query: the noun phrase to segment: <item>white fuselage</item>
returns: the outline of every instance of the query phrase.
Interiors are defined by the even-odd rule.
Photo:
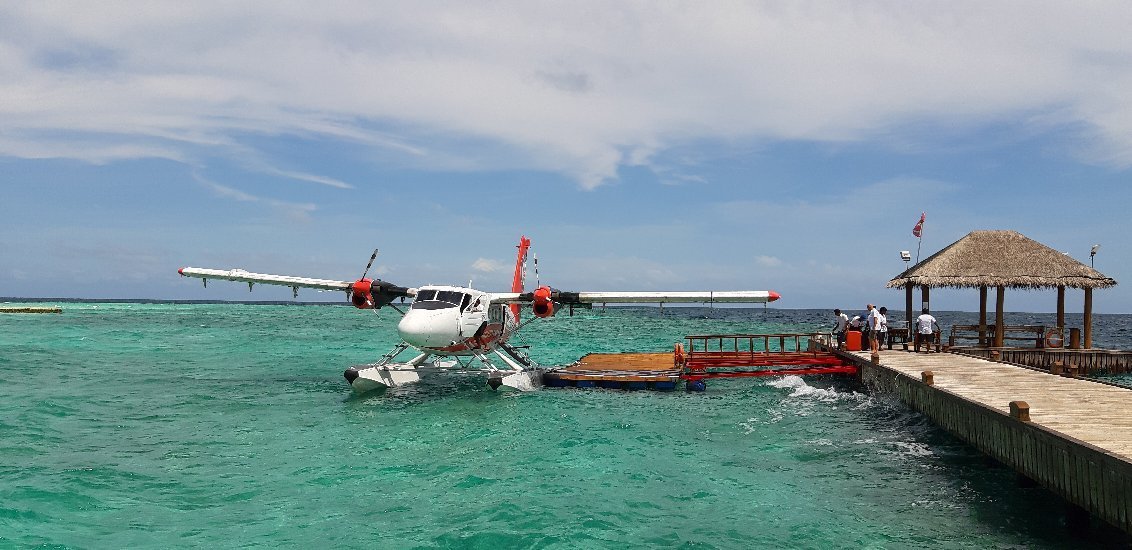
[[[469,288],[446,286],[423,286],[418,289],[412,305],[398,324],[399,335],[408,344],[423,351],[436,355],[470,355],[474,353],[492,351],[500,342],[505,342],[518,327],[518,318],[511,305],[490,303],[491,294]]]

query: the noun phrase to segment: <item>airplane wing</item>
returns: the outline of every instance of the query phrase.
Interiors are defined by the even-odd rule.
[[[521,293],[500,293],[491,295],[491,302],[510,304],[512,309],[516,310],[519,304],[531,303],[534,316],[542,318],[553,316],[556,310],[555,304],[570,306],[579,305],[589,307],[596,303],[764,303],[774,301],[780,298],[779,294],[773,291],[682,291],[660,292],[565,292],[543,285],[531,292]]]
[[[524,293],[495,293],[490,296],[493,303],[528,303],[546,300],[568,305],[604,303],[761,303],[772,302],[779,299],[780,295],[773,291],[681,291],[659,292],[567,292],[545,287],[541,287],[535,291]],[[542,293],[544,288],[549,293]]]
[[[264,284],[323,290],[329,290],[350,291],[353,283],[348,281],[342,281],[291,276],[254,273],[239,269],[226,270],[186,267],[178,270],[179,275],[200,278],[206,281],[212,279],[244,282],[252,284]]]
[[[247,283],[250,291],[255,283],[291,287],[296,297],[299,288],[308,288],[323,291],[343,291],[348,293],[353,304],[359,308],[379,308],[390,303],[394,298],[416,296],[416,289],[402,287],[383,281],[363,278],[353,282],[282,275],[276,275],[250,272],[240,269],[226,270],[185,267],[178,270],[180,276],[201,278],[206,286],[209,279],[243,282]]]

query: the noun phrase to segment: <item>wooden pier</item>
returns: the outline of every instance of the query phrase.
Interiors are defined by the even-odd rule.
[[[874,363],[867,352],[836,352],[859,366],[862,380],[872,388],[897,394],[908,405],[930,418],[934,423],[1077,506],[1132,534],[1132,415],[1132,390],[1089,380],[1076,379],[974,357],[947,353],[920,354],[896,351],[882,353]]]

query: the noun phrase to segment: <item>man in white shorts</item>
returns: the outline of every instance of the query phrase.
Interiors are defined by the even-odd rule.
[[[873,355],[879,355],[878,333],[883,321],[881,314],[872,304],[867,304],[867,312],[866,325],[869,329],[869,338],[870,350]]]
[[[841,349],[845,347],[847,326],[849,322],[849,317],[839,309],[833,310],[836,321],[834,332],[838,348]]]
[[[916,331],[914,345],[915,352],[920,352],[921,343],[926,343],[927,352],[931,353],[935,334],[938,330],[938,323],[934,316],[930,315],[928,308],[922,308],[922,314],[916,319]]]

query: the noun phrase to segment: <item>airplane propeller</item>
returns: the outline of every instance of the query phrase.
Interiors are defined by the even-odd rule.
[[[368,273],[368,272],[376,258],[379,252],[379,250],[375,248],[360,279],[364,279]]]
[[[403,303],[408,289],[377,280],[371,280],[366,278],[380,250],[375,249],[372,254],[361,277],[351,285],[348,294],[351,302],[357,309],[371,309],[376,310],[388,304],[404,316],[404,311],[392,304],[393,298],[400,297]]]
[[[361,277],[351,285],[348,297],[355,307],[359,309],[377,309],[379,306],[371,293],[373,286],[371,280],[366,279],[367,274],[378,254],[378,249],[374,249]]]

